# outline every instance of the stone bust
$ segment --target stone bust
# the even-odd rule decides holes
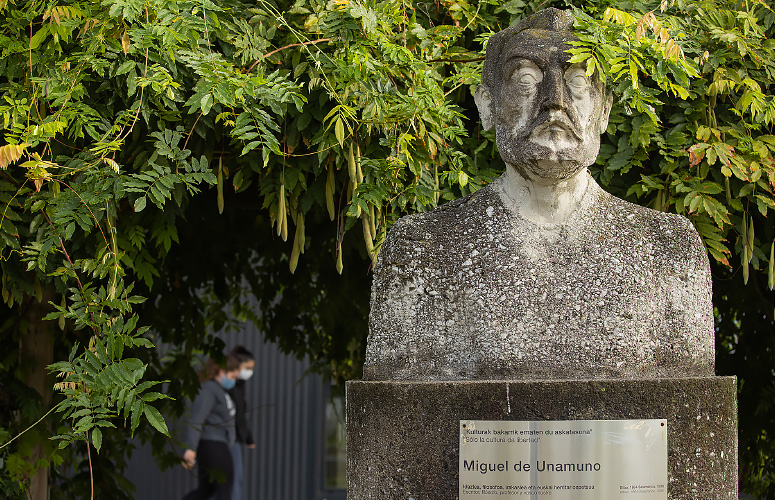
[[[474,96],[484,128],[495,128],[498,149],[507,166],[505,174],[481,190],[430,212],[403,217],[393,226],[382,248],[374,271],[364,380],[564,379],[653,378],[714,375],[714,342],[709,263],[701,239],[687,218],[630,204],[603,191],[586,170],[595,160],[613,100],[597,78],[588,78],[583,67],[568,63],[567,42],[574,39],[572,14],[548,8],[489,38],[482,78]]]

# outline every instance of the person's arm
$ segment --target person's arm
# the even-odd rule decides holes
[[[236,409],[235,422],[237,439],[251,448],[255,447],[251,432],[247,422],[246,415],[247,403],[245,397],[245,381],[238,381],[237,385],[232,390],[228,391],[234,400]]]
[[[207,417],[210,413],[215,403],[215,396],[209,388],[207,383],[204,383],[192,405],[191,413],[184,443],[186,447],[184,454],[184,466],[193,467],[196,457],[196,450],[202,430]]]
[[[249,427],[248,428],[246,424],[245,431],[245,443],[247,447],[252,449],[255,448],[255,443],[253,439],[252,434]]]

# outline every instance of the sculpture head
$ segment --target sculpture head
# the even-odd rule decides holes
[[[568,179],[594,162],[599,151],[600,135],[606,129],[612,101],[611,95],[595,75],[587,78],[585,64],[569,64],[568,42],[577,39],[572,30],[574,18],[570,13],[551,8],[539,11],[516,25],[493,35],[488,42],[481,84],[476,89],[475,98],[485,130],[495,128],[497,145],[504,161],[527,178],[545,182],[556,182]]]

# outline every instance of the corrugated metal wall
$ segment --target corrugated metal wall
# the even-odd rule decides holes
[[[246,400],[251,411],[247,417],[257,445],[255,450],[245,450],[245,498],[265,500],[316,500],[342,498],[343,492],[324,492],[322,487],[325,404],[328,398],[326,385],[319,377],[312,375],[304,376],[309,364],[282,354],[274,344],[265,344],[260,333],[251,326],[247,326],[241,333],[221,335],[229,350],[236,345],[242,344],[256,356],[256,369],[253,377],[246,385]],[[140,500],[177,500],[196,486],[196,475],[180,467],[163,472],[159,471],[147,447],[138,447],[131,459],[126,476],[136,487],[135,499]]]

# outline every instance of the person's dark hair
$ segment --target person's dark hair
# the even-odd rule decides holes
[[[552,8],[546,8],[535,13],[512,26],[492,35],[487,43],[485,60],[482,72],[482,83],[492,92],[499,88],[501,76],[500,71],[502,64],[500,59],[504,48],[511,37],[524,30],[532,29],[573,33],[573,27],[575,19],[571,12]]]
[[[234,354],[228,354],[226,358],[225,366],[215,362],[212,358],[208,358],[204,366],[200,371],[199,376],[200,381],[203,382],[214,379],[218,374],[221,369],[222,369],[228,372],[239,370],[241,363]]]
[[[250,361],[255,361],[254,355],[243,346],[239,345],[234,347],[230,353],[230,356],[235,356],[241,366],[242,362],[243,363]]]

